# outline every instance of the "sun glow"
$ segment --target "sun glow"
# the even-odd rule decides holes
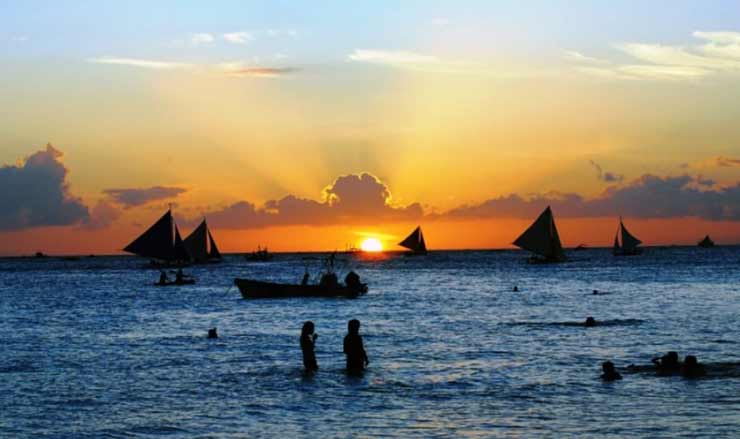
[[[362,251],[369,252],[381,252],[383,249],[382,243],[376,238],[367,238],[361,243],[360,247]]]

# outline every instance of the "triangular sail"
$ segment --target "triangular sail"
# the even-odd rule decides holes
[[[614,240],[613,249],[616,251],[620,250],[619,238],[618,240],[619,233],[618,232],[615,236]]]
[[[423,253],[427,252],[427,250],[422,231],[420,226],[416,226],[418,227],[406,238],[397,245],[408,249],[413,251],[417,253]]]
[[[633,251],[636,247],[642,243],[639,239],[632,235],[626,228],[620,218],[620,224],[622,243],[622,248],[626,251]]]
[[[175,224],[175,231],[174,254],[174,260],[179,261],[190,261],[191,259],[182,239],[178,229]]]
[[[167,261],[175,259],[175,254],[173,246],[173,226],[174,224],[171,212],[168,210],[163,216],[141,235],[123,249],[124,251],[145,257]]]
[[[208,235],[207,226],[204,219],[200,224],[183,242],[188,253],[194,262],[206,262],[209,256],[208,253],[207,243]]]
[[[715,244],[713,240],[708,236],[710,235],[706,235],[703,240],[702,240],[697,244],[701,247],[713,247]]]
[[[519,247],[530,251],[544,257],[548,260],[555,261],[565,261],[565,256],[550,207],[548,206],[528,229],[512,243]]]
[[[208,236],[210,243],[210,249],[209,258],[212,259],[216,260],[216,259],[220,260],[221,258],[221,254],[211,233],[209,229],[208,232]]]

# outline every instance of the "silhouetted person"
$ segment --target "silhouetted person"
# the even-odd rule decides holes
[[[607,361],[602,364],[603,373],[600,378],[605,381],[610,381],[621,380],[622,376],[616,370],[614,365],[611,361]]]
[[[300,344],[303,356],[303,360],[304,368],[309,372],[314,372],[318,370],[318,365],[315,356],[315,342],[318,335],[314,333],[314,323],[310,321],[306,321],[303,325],[300,340]]]
[[[321,286],[325,287],[334,288],[338,286],[338,282],[337,277],[335,273],[331,272],[332,273],[327,273],[323,274],[319,282]]]
[[[584,324],[587,327],[595,327],[597,324],[596,320],[592,317],[588,316]]]
[[[168,280],[166,273],[163,271],[161,271],[160,274],[159,281],[159,285],[166,285]]]
[[[356,273],[353,271],[351,271],[346,275],[345,280],[345,285],[351,288],[356,288],[360,286],[361,285],[360,280],[360,276]]]
[[[514,286],[513,288],[513,292],[519,292],[519,290],[518,286]]]
[[[599,291],[595,289],[593,291],[593,295],[598,295],[599,293]]]
[[[343,350],[346,356],[346,367],[348,372],[362,372],[369,362],[363,343],[362,338],[359,334],[360,323],[357,319],[353,319],[348,322],[348,334],[344,337]]]
[[[301,285],[307,285],[310,277],[309,273],[306,271],[303,276],[301,283]]]
[[[689,355],[685,357],[683,365],[681,366],[680,373],[683,377],[688,378],[697,378],[706,375],[706,372],[703,366],[698,363],[697,356]]]
[[[208,339],[214,339],[218,338],[217,328],[212,328],[208,330]]]
[[[653,358],[651,361],[656,367],[658,373],[671,375],[676,373],[680,370],[681,366],[677,352],[673,351],[670,351],[666,354],[659,358]]]

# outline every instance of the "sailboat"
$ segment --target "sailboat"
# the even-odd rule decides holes
[[[638,255],[642,253],[642,249],[638,247],[642,242],[628,231],[624,225],[621,216],[619,227],[614,239],[613,252],[614,256],[621,256]],[[620,243],[620,234],[621,236],[621,246]]]
[[[184,238],[184,244],[193,262],[199,264],[221,262],[221,255],[205,219],[199,225],[188,237]]]
[[[124,251],[140,256],[150,258],[154,264],[177,265],[188,263],[191,259],[172,216],[171,210],[168,210],[163,216],[141,235],[125,247]]]
[[[533,263],[554,263],[567,261],[558,233],[550,206],[548,206],[539,216],[530,227],[523,232],[513,243],[516,246],[529,251],[539,256],[530,257],[529,261]]]
[[[400,246],[408,249],[412,251],[404,253],[407,255],[427,255],[427,249],[424,238],[423,233],[420,226],[417,227],[411,234],[398,244]]]
[[[713,240],[708,236],[710,235],[706,235],[697,245],[700,247],[706,248],[710,248],[715,246],[715,244]]]

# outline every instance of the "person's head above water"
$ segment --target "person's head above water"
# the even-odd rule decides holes
[[[677,352],[675,351],[669,351],[663,358],[662,362],[664,366],[667,366],[678,365],[679,361],[679,357]]]
[[[607,361],[602,363],[602,369],[604,373],[611,373],[615,372],[615,367],[612,361]]]
[[[314,323],[311,321],[307,321],[303,323],[302,332],[302,336],[305,335],[309,335],[313,333],[315,328]]]
[[[585,322],[585,326],[590,327],[596,326],[596,322],[594,318],[590,316],[588,316]]]
[[[690,367],[694,367],[698,365],[698,361],[696,356],[692,355],[687,355],[684,361],[684,365]]]
[[[357,334],[359,333],[360,325],[360,321],[356,319],[353,319],[348,322],[348,332],[352,334]]]

